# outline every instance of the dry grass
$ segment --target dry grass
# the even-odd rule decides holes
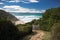
[[[51,40],[51,32],[45,32],[45,35],[44,35],[42,40]]]

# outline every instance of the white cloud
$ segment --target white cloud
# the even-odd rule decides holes
[[[28,0],[31,2],[40,2],[37,0]]]
[[[5,4],[2,2],[0,2],[0,4]]]
[[[20,0],[12,0],[10,1],[6,1],[9,2],[20,2]]]
[[[36,0],[24,0],[20,2],[27,3],[38,3],[40,1]]]
[[[29,3],[31,2],[21,1],[24,3]]]
[[[35,19],[38,19],[42,17],[43,16],[16,16],[16,17],[25,23],[30,22]]]
[[[46,11],[44,10],[38,10],[34,9],[24,8],[20,6],[4,6],[3,9],[8,12],[12,12],[21,13],[42,13]]]
[[[18,2],[29,3],[38,3],[40,1],[38,0],[2,0],[0,1],[12,2]]]
[[[36,0],[12,0],[10,1],[10,0],[6,2],[18,2],[29,3],[38,3],[40,1]]]

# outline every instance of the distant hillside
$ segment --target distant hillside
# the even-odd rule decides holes
[[[0,10],[0,20],[9,20],[13,22],[18,21],[18,19],[14,16],[9,13],[2,10]]]

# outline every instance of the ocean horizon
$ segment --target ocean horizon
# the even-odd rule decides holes
[[[12,13],[12,15],[17,16],[42,16],[44,14],[42,13]]]
[[[25,23],[30,22],[35,19],[40,19],[42,17],[43,13],[10,13],[13,15],[18,19],[21,21],[23,21]]]

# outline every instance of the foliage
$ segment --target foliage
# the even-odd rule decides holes
[[[59,23],[55,23],[52,27],[52,40],[60,40],[60,21]]]
[[[0,10],[0,20],[6,20],[15,21],[19,20],[17,18],[9,13],[2,10]]]
[[[49,31],[50,31],[53,24],[59,21],[60,21],[60,8],[53,8],[46,10],[46,11],[43,15],[41,25],[40,23],[40,28],[44,30]],[[43,28],[41,28],[41,27],[42,27]]]
[[[19,32],[16,26],[14,24],[13,25],[11,21],[5,21],[7,20],[2,21],[1,19],[0,24],[0,40],[19,40]]]
[[[47,12],[43,13],[42,19],[41,17],[39,20],[35,20],[31,22],[33,23],[34,21],[34,24],[39,24],[40,25],[40,29],[43,30],[47,31],[51,31],[51,28],[53,24],[60,21],[60,7],[56,8],[52,8],[45,11]]]
[[[23,37],[24,36],[32,33],[32,26],[28,24],[22,24],[24,25],[21,24],[16,26],[18,27],[16,28],[18,28],[20,33],[20,37]]]
[[[43,15],[42,20],[43,24],[40,26],[43,26],[42,30],[44,27],[44,30],[50,31],[53,24],[59,21],[57,20],[60,20],[60,8],[53,8],[46,10],[46,11]]]
[[[32,31],[32,25],[31,27],[30,23],[29,23],[22,25],[18,25],[16,26],[12,23],[14,22],[18,20],[19,19],[17,19],[12,15],[9,13],[2,10],[0,10],[0,40],[18,40],[24,36],[31,33]]]

